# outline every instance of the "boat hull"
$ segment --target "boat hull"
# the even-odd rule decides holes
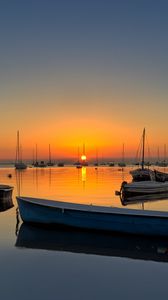
[[[157,182],[158,181],[163,182],[168,181],[168,173],[162,172],[157,170],[153,171],[155,172],[155,177]]]
[[[149,169],[143,168],[145,169],[138,168],[140,169],[137,169],[130,171],[130,173],[132,176],[134,182],[145,181],[150,181],[155,180],[155,175],[154,171],[153,171]]]
[[[15,163],[15,169],[19,170],[23,170],[27,169],[27,165],[21,162],[17,162],[19,163]]]
[[[100,230],[120,232],[134,234],[151,235],[155,235],[168,236],[168,214],[164,213],[149,212],[136,210],[126,209],[107,208],[103,210],[97,208],[100,208],[98,207],[77,204],[73,209],[73,204],[69,207],[64,204],[61,208],[60,201],[57,208],[57,202],[51,201],[49,202],[55,202],[53,206],[45,204],[44,199],[42,205],[39,201],[34,202],[30,200],[30,201],[21,197],[17,197],[18,204],[21,217],[24,222],[30,223],[34,223],[46,225],[58,225],[93,230]],[[82,207],[80,210],[80,206]]]
[[[128,183],[124,181],[121,186],[121,194],[123,199],[130,197],[138,196],[143,195],[158,195],[168,193],[168,183],[166,182],[154,182],[156,181],[148,182],[150,181],[134,182]]]
[[[121,202],[123,206],[124,204],[124,206],[129,204],[129,205],[131,204],[140,203],[142,204],[146,202],[152,202],[160,200],[164,200],[167,201],[168,197],[168,193],[162,193],[160,194],[156,194],[140,195],[133,196],[131,195],[130,197],[128,196],[124,198],[121,195]]]
[[[7,201],[12,199],[12,197],[13,187],[6,185],[0,185],[0,201],[2,202]]]
[[[156,170],[151,170],[146,168],[142,169],[138,169],[130,171],[130,173],[132,176],[134,182],[145,181],[152,181],[163,182],[168,181],[168,173],[163,172]]]

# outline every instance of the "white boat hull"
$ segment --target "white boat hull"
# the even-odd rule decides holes
[[[144,181],[140,182],[133,182],[129,183],[123,182],[121,188],[121,193],[123,198],[130,196],[146,195],[153,194],[158,194],[167,193],[168,191],[168,182]]]

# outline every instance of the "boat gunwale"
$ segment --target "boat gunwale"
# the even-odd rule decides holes
[[[5,192],[13,190],[15,188],[12,186],[4,185],[0,185],[0,189],[1,193],[3,190]]]
[[[140,181],[136,182],[132,181],[134,182],[129,182],[128,184],[128,181],[125,185],[125,187],[129,187],[142,188],[142,187],[147,188],[152,187],[150,188],[161,187],[165,186],[168,187],[168,182],[164,182],[152,181]]]

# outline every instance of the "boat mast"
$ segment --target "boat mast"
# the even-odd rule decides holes
[[[166,144],[164,144],[164,163],[166,163]]]
[[[32,165],[36,164],[35,163],[34,156],[34,149],[32,150],[33,160]]]
[[[19,129],[17,132],[17,144],[16,157],[16,162],[20,163],[19,162],[20,156],[20,147],[19,142],[20,144],[19,137]]]
[[[51,154],[50,143],[49,146],[49,163],[51,163]]]
[[[123,144],[122,157],[122,161],[124,164],[125,159],[125,155],[124,142]]]
[[[98,148],[96,148],[96,163],[98,167]]]
[[[36,165],[38,163],[37,158],[37,143],[36,145],[36,154],[35,152],[36,156]]]
[[[160,160],[160,155],[159,146],[158,149],[157,153],[158,157],[158,163]]]
[[[143,131],[143,135],[142,140],[143,138],[142,143],[142,161],[141,164],[143,170],[144,168],[144,162],[145,148],[145,127]]]
[[[79,165],[80,162],[80,158],[79,160],[80,155],[79,150],[79,145],[78,148],[78,161],[77,161]]]
[[[22,163],[22,147],[20,143],[19,150],[19,162]]]
[[[85,155],[85,144],[83,144],[83,155]]]

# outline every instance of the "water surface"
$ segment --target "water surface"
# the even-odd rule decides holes
[[[130,168],[124,168],[124,172],[118,168],[102,167],[90,167],[79,169],[72,167],[57,168],[58,167],[40,169],[31,168],[17,173],[13,168],[0,168],[0,183],[14,185],[13,202],[15,207],[0,213],[0,261],[1,271],[0,291],[2,299],[58,299],[62,300],[91,299],[156,299],[167,296],[168,256],[168,238],[157,238],[133,237],[114,234],[104,234],[85,232],[78,230],[45,229],[22,224],[21,219],[19,224],[16,212],[17,206],[15,198],[16,195],[32,196],[71,202],[122,207],[120,198],[115,195],[115,190],[119,190],[122,180],[131,180],[129,173]],[[130,205],[129,208],[161,210],[168,210],[168,199],[153,201],[138,204]],[[8,174],[12,174],[12,178],[8,178]]]

